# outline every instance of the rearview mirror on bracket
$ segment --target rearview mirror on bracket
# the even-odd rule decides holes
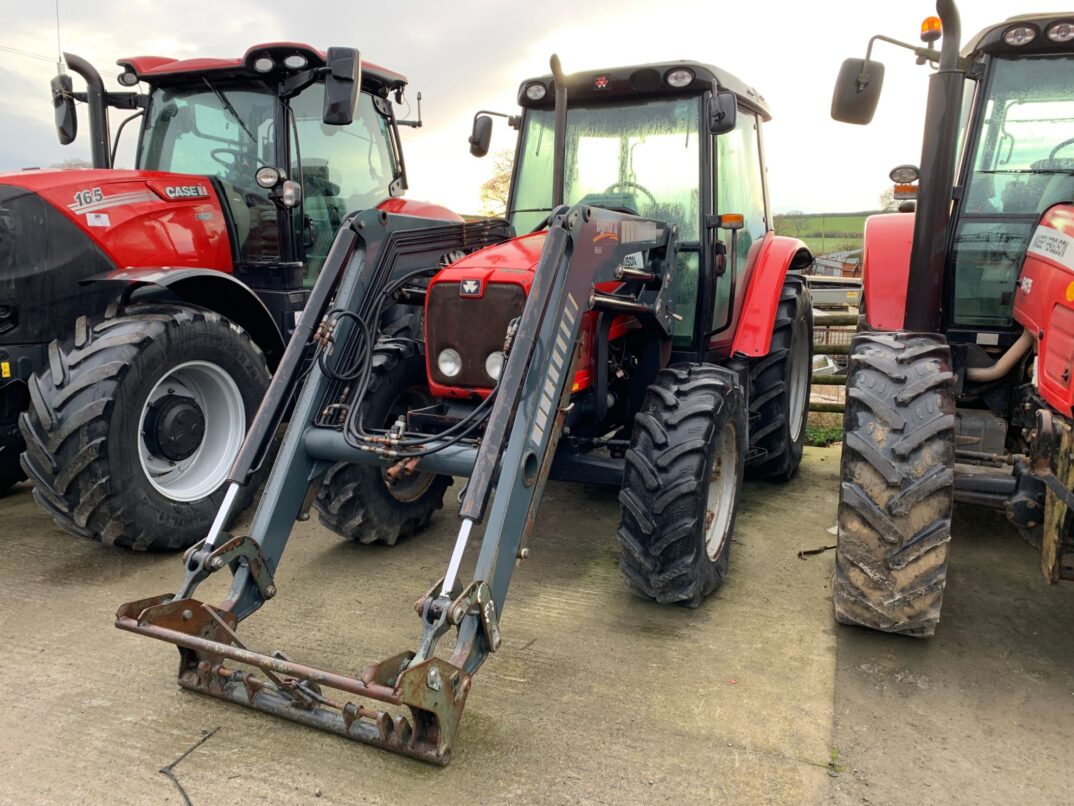
[[[737,119],[737,103],[735,94],[727,90],[721,90],[711,99],[709,115],[709,127],[712,134],[719,135],[732,131],[735,127]]]
[[[486,156],[490,147],[493,123],[492,119],[489,115],[479,114],[474,118],[472,133],[468,140],[470,147],[470,154],[476,157],[482,157]]]
[[[865,125],[871,122],[878,104],[884,77],[884,65],[878,61],[859,59],[848,59],[843,62],[834,88],[831,106],[831,117],[838,121],[860,125]]]
[[[322,120],[324,124],[339,126],[349,125],[353,120],[357,97],[361,82],[361,63],[359,51],[352,48],[330,47],[327,52],[323,115]]]
[[[77,133],[77,117],[74,100],[72,96],[73,87],[71,77],[67,75],[58,75],[50,81],[53,99],[55,122],[59,141],[61,145],[68,145],[75,140]]]

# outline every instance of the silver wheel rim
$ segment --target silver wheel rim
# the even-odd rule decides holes
[[[796,442],[801,434],[804,423],[811,378],[811,369],[808,352],[807,334],[804,320],[800,320],[796,323],[792,339],[790,359],[789,420],[790,442]]]
[[[140,463],[145,476],[156,491],[168,499],[179,502],[190,502],[202,499],[216,490],[224,481],[243,440],[246,423],[245,406],[239,388],[229,373],[214,363],[203,361],[190,361],[172,368],[157,381],[143,405],[139,420],[138,446]],[[193,398],[204,416],[204,434],[200,444],[189,457],[174,461],[152,453],[146,439],[146,421],[151,406],[166,395]]]
[[[738,450],[737,429],[729,422],[720,433],[717,443],[712,475],[707,492],[705,520],[705,548],[710,561],[716,561],[722,552],[729,535],[731,519],[734,507],[734,500],[738,469]]]

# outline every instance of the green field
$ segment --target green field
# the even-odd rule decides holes
[[[774,227],[777,234],[801,238],[816,256],[838,251],[861,249],[862,245],[864,221],[873,211],[864,212],[819,214],[789,213],[774,216]]]

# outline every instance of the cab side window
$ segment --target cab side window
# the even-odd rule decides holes
[[[719,214],[736,213],[744,215],[744,227],[735,233],[735,262],[718,281],[711,330],[717,330],[727,325],[730,319],[732,301],[730,296],[733,276],[735,288],[741,288],[748,254],[752,246],[762,240],[768,229],[760,152],[759,121],[754,113],[738,108],[735,130],[715,137],[716,195],[716,209]],[[725,231],[722,236],[726,239],[732,235]]]

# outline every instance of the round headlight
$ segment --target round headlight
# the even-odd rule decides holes
[[[117,77],[117,82],[123,86],[130,87],[135,86],[139,81],[137,74],[128,68]]]
[[[671,87],[678,88],[682,88],[687,86],[692,83],[695,77],[693,71],[683,68],[670,70],[666,77],[666,81]]]
[[[455,377],[462,371],[462,359],[459,353],[450,347],[441,351],[437,358],[437,365],[441,373],[447,377]]]
[[[915,182],[919,179],[919,171],[917,167],[913,165],[900,165],[891,170],[889,177],[893,183],[900,184],[911,184]]]
[[[255,59],[253,66],[256,72],[267,73],[273,70],[275,63],[269,56],[263,56]]]
[[[261,188],[268,189],[274,188],[281,178],[281,174],[279,170],[270,166],[263,166],[256,171],[255,176],[255,181]]]
[[[1051,41],[1059,43],[1067,43],[1074,39],[1074,25],[1070,22],[1059,22],[1050,27],[1047,32],[1047,36]]]
[[[1023,46],[1033,41],[1037,36],[1038,31],[1035,27],[1027,25],[1020,25],[1011,28],[1004,32],[1003,39],[1006,44],[1013,46]]]
[[[525,97],[532,101],[538,101],[544,98],[548,91],[543,83],[530,83],[525,90]]]
[[[488,355],[485,361],[485,368],[487,375],[495,381],[500,379],[505,361],[504,353],[499,350]]]
[[[298,54],[292,54],[284,58],[284,64],[288,69],[297,70],[305,68],[307,66],[308,62],[305,56]]]

